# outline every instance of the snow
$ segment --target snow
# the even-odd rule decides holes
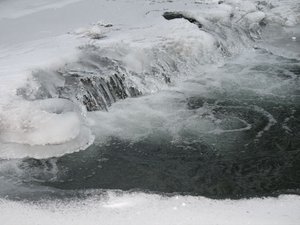
[[[209,34],[185,20],[165,21],[161,15],[166,11],[182,11],[196,18],[208,28],[220,21],[228,23],[233,12],[235,21],[246,20],[250,23],[257,23],[265,18],[270,22],[285,26],[294,26],[300,22],[297,0],[273,1],[274,8],[263,7],[263,11],[258,11],[253,1],[229,0],[219,5],[217,0],[195,1],[182,0],[172,1],[146,1],[133,0],[111,1],[87,0],[36,0],[1,0],[0,6],[0,158],[16,158],[29,157],[44,158],[62,155],[87,148],[95,140],[91,129],[101,137],[113,134],[126,138],[138,138],[149,131],[153,125],[165,121],[171,133],[183,124],[171,124],[167,117],[172,117],[172,107],[165,111],[169,96],[154,95],[153,99],[147,103],[147,96],[133,103],[129,100],[117,104],[108,112],[97,112],[88,119],[85,111],[69,105],[74,104],[60,99],[28,102],[16,95],[18,88],[34,82],[31,72],[40,69],[54,70],[67,62],[76,60],[79,53],[78,46],[97,43],[110,55],[120,60],[132,71],[140,73],[151,67],[150,60],[157,59],[154,53],[166,49],[165,55],[172,53],[181,59],[187,57],[201,59],[193,63],[220,62],[223,56],[218,55],[215,48],[215,39]],[[274,198],[239,200],[213,200],[200,197],[185,196],[169,197],[137,193],[122,193],[109,192],[109,196],[103,199],[97,196],[84,200],[75,200],[70,202],[56,201],[33,203],[0,199],[0,225],[69,224],[92,225],[101,224],[164,224],[208,225],[212,224],[233,225],[237,224],[290,225],[299,224],[300,197],[291,195]],[[149,94],[165,87],[147,77],[148,87],[142,90]],[[299,49],[298,33],[288,38],[291,43],[291,49]],[[93,126],[96,119],[103,122],[101,127]],[[145,112],[151,111],[151,118],[145,118]],[[160,99],[154,107],[151,105],[155,98]],[[210,125],[205,121],[200,121],[205,128]],[[100,24],[112,24],[112,27],[105,28]],[[234,46],[228,42],[228,46],[234,53]],[[238,46],[236,52],[240,51],[240,43],[232,43]],[[143,81],[136,79],[136,83],[142,85]],[[88,39],[97,36],[100,40]],[[131,108],[126,110],[128,102]],[[182,64],[187,64],[183,59]]]
[[[76,200],[69,202],[52,201],[48,202],[34,203],[15,202],[7,200],[0,200],[0,217],[3,225],[35,225],[39,224],[48,225],[59,224],[70,225],[99,225],[97,224],[115,225],[119,224],[126,225],[139,224],[148,225],[158,224],[169,225],[180,225],[184,224],[193,225],[239,225],[241,224],[254,225],[262,224],[267,225],[298,225],[300,220],[299,210],[300,206],[300,198],[297,196],[282,196],[278,198],[269,198],[259,199],[259,198],[239,200],[214,200],[201,197],[183,196],[165,197],[156,195],[137,193],[123,193],[110,191],[107,196],[90,198],[85,200]]]
[[[73,3],[80,0],[51,0],[53,1],[45,0],[34,0],[36,1],[28,0],[15,0],[13,1],[4,0],[0,1],[0,19],[6,18],[5,19],[17,18],[30,14],[43,10],[51,8],[60,8],[72,3]]]

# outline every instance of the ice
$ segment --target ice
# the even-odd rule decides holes
[[[197,75],[197,71],[205,70],[204,65],[214,63],[220,65],[224,62],[224,57],[238,54],[253,46],[253,38],[260,39],[259,22],[264,19],[273,21],[277,8],[288,9],[285,5],[278,2],[275,8],[263,4],[259,11],[253,1],[227,1],[220,5],[215,1],[197,2],[200,4],[189,4],[185,2],[146,2],[125,1],[115,2],[111,1],[103,2],[90,0],[86,1],[63,1],[55,11],[50,8],[56,7],[56,2],[41,1],[37,3],[31,2],[25,5],[33,4],[37,10],[28,14],[21,4],[18,9],[25,12],[17,15],[9,13],[12,17],[0,20],[0,26],[4,32],[2,39],[3,43],[11,43],[7,45],[1,44],[0,57],[1,96],[5,96],[0,99],[1,115],[1,126],[4,130],[0,135],[3,143],[31,146],[53,146],[62,144],[76,139],[80,134],[84,116],[76,111],[70,111],[59,114],[51,111],[51,103],[45,101],[44,109],[39,108],[38,101],[27,102],[17,95],[20,87],[27,87],[27,97],[33,101],[35,92],[44,82],[44,88],[52,89],[64,86],[65,79],[57,79],[53,74],[70,62],[78,60],[80,53],[78,46],[90,45],[100,49],[98,54],[118,63],[128,78],[127,82],[145,95],[155,93],[169,88],[173,85],[180,86],[182,81],[192,74]],[[117,133],[121,136],[135,135],[142,136],[149,132],[152,122],[148,125],[142,123],[140,130],[130,122],[126,122],[133,110],[141,116],[141,120],[147,120],[142,117],[144,110],[152,110],[153,100],[150,107],[138,100],[134,100],[135,104],[140,106],[129,107],[128,113],[123,109],[112,108],[108,114],[100,112],[100,117],[107,118],[99,128],[92,126],[99,139]],[[201,29],[186,19],[165,20],[162,15],[164,11],[181,12],[195,19],[203,25]],[[35,32],[28,32],[23,29],[22,23],[33,24],[31,22],[56,17],[65,19],[61,27],[56,26],[58,22],[51,19],[31,27],[37,31],[45,30],[37,36],[32,36]],[[166,121],[165,126],[172,131],[181,129],[180,121],[175,129],[165,118],[170,117],[173,113],[154,109],[153,114],[160,116],[153,121]],[[216,127],[210,119],[206,119],[198,128],[191,128],[196,132],[203,132],[204,128],[211,132],[226,132],[222,128]],[[31,73],[40,69],[49,71],[41,80],[37,80]],[[7,10],[16,7],[17,2],[10,3],[2,2]],[[19,29],[7,29],[15,22],[20,22]],[[245,127],[233,129],[227,131],[250,129],[250,125],[245,122]],[[156,97],[162,100],[158,104],[164,105],[169,97]],[[82,149],[82,144],[76,144],[75,150]],[[58,94],[53,91],[51,98],[57,98]],[[89,11],[88,15],[83,16],[81,11]],[[171,85],[164,82],[167,78],[171,80]],[[215,81],[217,85],[222,85],[217,77]],[[89,130],[89,124],[84,122],[84,127]],[[91,138],[87,138],[83,143],[90,143]],[[125,128],[130,131],[132,126],[132,132],[122,132]],[[77,96],[69,99],[77,102]],[[179,121],[187,115],[179,115]],[[43,156],[51,156],[56,154],[43,154]],[[98,122],[91,116],[90,121]],[[31,156],[28,152],[22,156]],[[232,32],[233,27],[238,32]],[[111,24],[107,28],[104,24]]]
[[[59,103],[57,105],[53,98],[51,101],[47,100],[46,106],[36,102],[32,102],[25,104],[21,102],[20,103],[18,108],[6,109],[1,113],[1,127],[3,131],[1,135],[1,142],[13,142],[21,144],[36,145],[58,144],[75,138],[78,136],[80,127],[80,118],[76,112],[69,111],[67,110],[68,102],[60,102],[65,100],[55,100]],[[66,106],[61,105],[66,103]]]
[[[68,100],[60,99],[48,99],[44,100],[25,102],[19,101],[18,106],[11,106],[2,110],[0,114],[0,126],[2,130],[0,137],[1,143],[0,158],[11,158],[34,157],[38,158],[43,157],[51,157],[61,155],[71,151],[77,151],[85,148],[92,143],[93,137],[87,126],[84,113],[80,108]],[[40,156],[36,154],[40,152]]]
[[[272,65],[277,62],[272,55],[285,56],[291,60],[299,57],[299,4],[297,0],[251,1],[232,0],[218,1],[214,0],[196,1],[183,0],[165,1],[132,0],[110,1],[87,0],[83,1],[72,0],[58,1],[41,0],[35,1],[5,0],[0,2],[0,157],[3,162],[8,159],[33,158],[41,159],[61,156],[84,150],[93,144],[105,144],[112,136],[133,143],[151,135],[169,134],[175,142],[187,134],[199,137],[208,142],[210,137],[229,133],[239,140],[241,132],[257,129],[252,133],[259,139],[278,123],[272,114],[261,108],[236,102],[240,105],[229,105],[241,95],[266,96],[270,98],[284,96],[282,92],[294,91],[296,80],[292,72],[287,72],[287,77],[273,77],[275,71],[251,72],[255,64]],[[260,198],[235,200],[214,200],[201,197],[183,196],[165,197],[161,195],[108,191],[105,197],[92,192],[87,199],[60,200],[31,202],[0,199],[0,223],[4,225],[63,224],[210,224],[273,224],[288,225],[299,224],[300,197],[291,195],[277,198]],[[86,69],[78,61],[84,57],[84,49],[94,48],[124,75],[128,86],[132,85],[144,95],[114,102],[107,111],[87,112],[77,95],[59,98],[57,87],[65,87],[66,79],[59,73],[66,68],[74,72]],[[22,188],[5,180],[1,174],[1,188],[7,193],[11,189],[22,194]],[[220,98],[227,93],[232,94],[230,103],[223,105],[210,101],[214,94]],[[180,19],[167,20],[162,16],[164,12],[178,12],[192,19]],[[192,96],[200,96],[204,103],[188,109],[187,103]],[[88,62],[95,70],[82,71],[90,74],[101,71],[95,59]],[[50,96],[36,94],[40,87],[51,89]],[[252,118],[248,118],[247,112],[263,125],[256,128]],[[227,113],[225,118],[217,114],[220,109]],[[109,77],[111,70],[104,70],[103,76]],[[284,128],[288,130],[289,121],[285,119]],[[9,174],[9,170],[1,167],[1,171]],[[293,93],[287,96],[296,99],[297,95]],[[258,50],[265,53],[258,57]],[[32,192],[36,189],[26,186]],[[45,75],[39,77],[39,71]],[[235,109],[242,110],[235,114]]]

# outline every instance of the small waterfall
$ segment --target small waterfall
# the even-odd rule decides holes
[[[79,48],[80,52],[78,60],[53,71],[39,71],[33,73],[35,84],[30,84],[18,90],[18,94],[29,100],[52,98],[64,98],[85,106],[88,111],[107,110],[114,102],[131,97],[135,97],[155,92],[159,90],[166,85],[172,84],[176,77],[184,77],[199,71],[199,65],[215,63],[235,55],[246,48],[255,47],[255,42],[261,38],[261,32],[268,22],[262,6],[257,11],[245,13],[226,9],[223,20],[219,20],[217,14],[211,15],[185,11],[167,11],[161,15],[169,24],[169,28],[175,25],[182,29],[187,29],[188,33],[185,37],[184,30],[180,31],[176,40],[173,35],[165,34],[164,38],[158,37],[159,41],[146,47],[142,42],[138,44],[114,43],[104,44],[99,46],[96,41]],[[185,24],[178,25],[173,20],[187,20],[197,27],[193,29]],[[127,64],[137,64],[132,66]],[[219,4],[223,4],[222,0]]]
[[[88,111],[105,110],[115,102],[118,100],[127,98],[128,97],[134,97],[138,96],[142,94],[136,87],[126,85],[124,76],[119,74],[114,74],[105,78],[99,74],[98,76],[94,75],[90,77],[83,77],[79,75],[69,74],[65,78],[66,82],[65,86],[59,88],[59,97],[64,98],[69,98],[74,101],[75,100],[79,101],[85,105]]]

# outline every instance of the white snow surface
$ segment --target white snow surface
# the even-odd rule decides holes
[[[60,8],[64,6],[75,2],[79,0],[50,0],[52,1],[46,0],[34,0],[36,1],[28,0],[16,0],[12,1],[6,0],[1,0],[0,3],[0,19],[6,18],[17,18],[43,10],[51,8]]]
[[[201,197],[182,196],[166,197],[155,195],[136,193],[125,193],[121,194],[110,191],[106,197],[95,197],[80,201],[62,202],[57,201],[53,202],[32,203],[16,202],[5,200],[0,200],[0,219],[2,225],[51,225],[55,224],[74,225],[98,225],[102,224],[109,225],[142,225],[186,225],[238,225],[242,224],[253,225],[298,225],[300,220],[299,210],[300,206],[300,198],[296,196],[282,196],[278,198],[268,198],[260,199],[256,198],[247,200],[213,200]]]

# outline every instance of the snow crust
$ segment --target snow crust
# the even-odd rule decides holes
[[[80,0],[51,0],[53,1],[45,0],[34,0],[36,1],[28,0],[15,0],[13,1],[4,0],[0,1],[0,19],[7,18],[5,19],[17,18],[43,10],[51,8],[60,8],[69,4],[79,1]]]
[[[155,224],[174,225],[184,224],[195,225],[214,225],[218,224],[227,225],[238,225],[243,224],[256,225],[260,224],[269,225],[298,225],[300,220],[299,210],[300,204],[300,198],[296,196],[282,196],[278,198],[253,199],[236,201],[232,200],[213,200],[201,197],[180,196],[168,197],[137,193],[119,193],[109,192],[107,196],[90,198],[82,201],[61,202],[57,201],[53,202],[32,203],[16,202],[5,200],[0,200],[0,217],[3,225],[35,225],[39,224],[48,225],[58,224],[73,225],[96,225],[105,224],[109,225],[126,224],[139,224],[151,225]]]

